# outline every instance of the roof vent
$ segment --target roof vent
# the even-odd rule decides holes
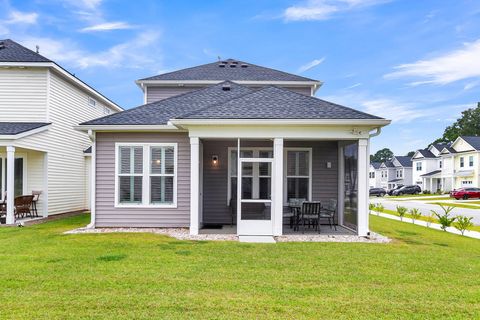
[[[225,68],[225,64],[219,64],[218,66],[221,68]]]
[[[241,64],[242,69],[243,68],[247,68],[248,66],[248,64]]]
[[[230,66],[231,68],[235,68],[237,65],[232,63],[231,65],[230,63]]]
[[[231,89],[231,88],[230,84],[225,84],[222,86],[222,90],[225,91],[230,91]]]
[[[5,47],[5,42],[4,41],[0,41],[0,49],[6,48]]]
[[[239,63],[236,61],[231,61],[231,64],[235,64],[235,65]]]

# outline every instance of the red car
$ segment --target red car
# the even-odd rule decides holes
[[[462,199],[476,198],[480,198],[480,188],[474,188],[471,187],[467,188],[461,188],[454,190],[450,192],[450,197],[457,199],[457,200]]]

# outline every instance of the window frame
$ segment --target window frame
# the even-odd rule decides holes
[[[460,168],[464,168],[465,166],[465,161],[463,156],[459,158],[459,162]]]
[[[313,155],[312,148],[298,147],[288,147],[284,149],[284,155],[283,153],[284,161],[283,176],[284,188],[283,192],[284,206],[288,206],[288,178],[305,178],[305,176],[287,176],[288,162],[288,155],[287,157],[289,151],[306,151],[309,153],[308,157],[309,161],[309,165],[308,172],[309,170],[308,180],[309,178],[308,185],[308,197],[307,201],[312,201],[312,181]]]
[[[420,162],[416,162],[416,171],[422,171],[423,167],[423,165],[422,161],[418,161]]]
[[[178,208],[177,199],[178,161],[178,143],[139,143],[117,142],[115,145],[115,175],[114,208]],[[173,196],[172,203],[163,204],[161,203],[151,203],[150,177],[155,176],[166,176],[161,174],[151,174],[151,164],[150,166],[151,150],[152,147],[174,147],[174,162],[173,185]],[[142,201],[139,203],[120,203],[119,198],[119,178],[121,175],[119,174],[120,148],[123,147],[142,147],[142,174],[128,174],[128,176],[134,175],[135,176],[142,176]]]
[[[469,157],[469,167],[474,167],[474,157],[475,156],[471,155]]]

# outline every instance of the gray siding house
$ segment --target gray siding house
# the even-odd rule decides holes
[[[288,226],[289,203],[296,199],[335,203],[335,223],[363,237],[368,234],[368,196],[369,140],[391,121],[313,97],[322,82],[232,59],[228,59],[135,81],[144,93],[144,105],[112,115],[81,123],[76,129],[89,132],[93,142],[92,153],[92,216],[91,227],[189,227],[191,235],[201,233],[204,227],[233,224],[232,230],[242,237],[255,236],[275,236],[283,234]]]

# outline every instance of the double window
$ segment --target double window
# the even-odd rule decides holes
[[[176,207],[176,178],[177,144],[143,144],[139,145],[117,144],[116,157],[116,204],[119,206],[153,206]]]
[[[416,165],[416,171],[421,171],[422,169],[422,162],[417,162]]]
[[[287,149],[285,158],[286,178],[286,192],[285,199],[288,203],[291,198],[300,198],[310,200],[311,182],[311,150],[307,149],[295,149],[289,150]]]

